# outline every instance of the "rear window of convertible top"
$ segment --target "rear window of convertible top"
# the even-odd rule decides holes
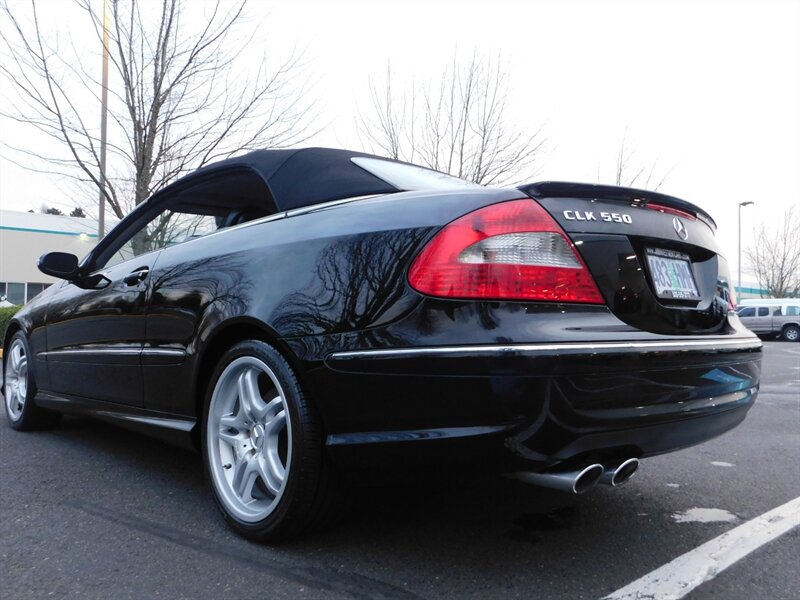
[[[459,178],[426,168],[384,160],[365,157],[352,157],[352,162],[358,166],[395,187],[404,191],[457,189],[470,188],[480,188],[481,186]]]

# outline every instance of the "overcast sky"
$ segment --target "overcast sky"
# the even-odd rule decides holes
[[[423,80],[435,76],[457,51],[462,54],[500,55],[510,79],[509,119],[527,132],[542,128],[549,146],[540,163],[539,180],[613,181],[616,154],[625,131],[639,161],[671,174],[661,190],[701,205],[717,220],[722,248],[735,270],[738,202],[753,200],[757,205],[743,209],[744,247],[750,242],[753,226],[761,222],[777,223],[786,208],[800,203],[800,1],[712,2],[599,1],[525,2],[382,2],[255,2],[250,7],[250,22],[257,32],[253,43],[279,54],[297,46],[304,51],[309,76],[314,80],[322,131],[311,144],[362,149],[355,125],[356,106],[367,108],[368,76],[381,78],[390,59],[399,84],[412,78]],[[24,171],[7,160],[9,150],[2,148],[0,162],[0,204],[7,209],[26,210],[47,204],[69,209],[75,205],[65,195],[64,182]],[[46,1],[48,16],[79,38],[89,25],[63,8],[63,2]],[[0,141],[15,144],[24,133],[8,122],[0,122]],[[190,10],[202,10],[202,2],[187,1]]]

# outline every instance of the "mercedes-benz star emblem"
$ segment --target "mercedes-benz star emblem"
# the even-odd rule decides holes
[[[688,237],[688,232],[683,222],[679,218],[675,217],[673,219],[673,225],[674,229],[678,236],[682,240],[686,240]]]

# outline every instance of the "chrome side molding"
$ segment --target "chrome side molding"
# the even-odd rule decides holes
[[[87,348],[69,349],[46,351],[37,353],[37,358],[42,358],[64,356],[98,355],[105,356],[130,356],[134,355],[151,356],[167,356],[182,357],[186,354],[184,350],[173,348],[141,348],[123,347],[117,348],[107,347],[105,348]]]
[[[723,350],[759,350],[763,345],[760,339],[727,339],[713,338],[701,340],[661,341],[576,343],[560,343],[456,346],[344,351],[331,354],[329,358],[337,360],[425,356],[454,356],[466,354],[517,354],[553,352],[576,352],[588,354],[610,351],[672,351],[684,349],[697,352]]]

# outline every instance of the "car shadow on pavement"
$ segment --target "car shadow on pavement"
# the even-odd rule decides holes
[[[50,500],[93,519],[99,519],[139,537],[157,539],[216,559],[233,560],[248,568],[275,572],[282,577],[345,594],[397,596],[409,586],[424,596],[433,593],[440,578],[459,580],[453,591],[472,589],[484,580],[513,582],[530,577],[530,569],[568,573],[589,560],[598,568],[613,569],[628,539],[626,522],[651,501],[636,485],[622,490],[599,488],[579,497],[530,486],[498,476],[452,476],[445,481],[404,479],[394,484],[356,487],[343,520],[332,527],[277,546],[256,545],[234,535],[224,524],[205,481],[200,455],[108,424],[83,418],[66,417],[59,428],[27,435],[5,429],[3,445],[23,443],[23,436],[38,436],[47,453],[57,453],[59,473],[48,485]],[[652,528],[640,542],[658,545],[659,527]]]
[[[406,474],[394,482],[383,481],[378,486],[354,481],[343,520],[333,527],[282,547],[302,547],[311,537],[318,543],[323,539],[332,544],[349,544],[358,536],[384,538],[396,533],[406,535],[417,529],[428,538],[440,530],[450,536],[456,531],[462,531],[469,537],[499,526],[504,528],[502,535],[508,539],[533,544],[542,540],[539,533],[581,528],[581,506],[585,498],[533,487],[495,475],[457,472],[438,479],[430,473],[420,475],[417,480]],[[134,471],[139,483],[158,482],[158,488],[168,485],[213,504],[204,476],[201,458],[198,453],[171,445],[103,422],[81,417],[65,416],[58,428],[45,432],[36,432],[31,435],[45,434],[67,442],[72,453],[85,452],[106,467]],[[346,531],[346,537],[338,539]]]

